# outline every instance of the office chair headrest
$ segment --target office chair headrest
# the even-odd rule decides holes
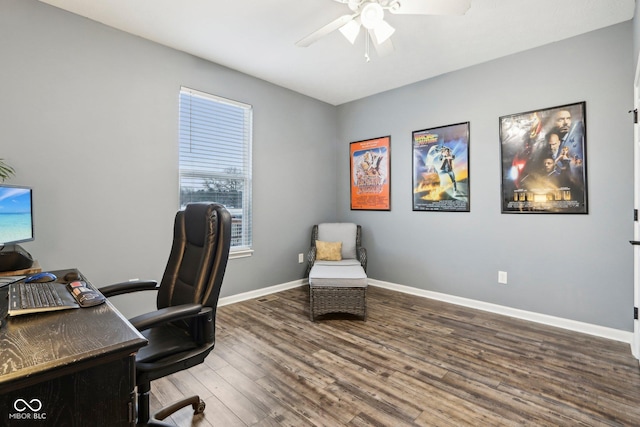
[[[205,242],[205,236],[210,236],[217,228],[217,217],[212,205],[209,203],[191,203],[186,206],[184,216],[185,214],[185,229],[187,241],[198,246],[204,246]],[[209,223],[208,219],[214,215],[213,227],[209,229]]]

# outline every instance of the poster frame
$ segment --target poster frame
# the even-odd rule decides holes
[[[349,149],[350,177],[350,210],[391,211],[391,135],[375,138],[352,142]]]
[[[412,131],[413,172],[412,177],[413,211],[446,212],[470,212],[470,121]],[[445,157],[443,153],[448,153],[450,157]]]
[[[501,180],[501,213],[548,214],[588,214],[587,156],[586,101],[572,103],[503,116],[499,118]]]

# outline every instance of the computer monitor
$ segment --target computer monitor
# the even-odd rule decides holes
[[[16,243],[30,241],[34,239],[32,194],[32,189],[28,187],[0,184],[0,271],[20,270],[31,267],[33,263],[32,256]]]
[[[0,184],[0,245],[12,244],[34,240],[33,225],[32,189],[27,187],[12,186]]]

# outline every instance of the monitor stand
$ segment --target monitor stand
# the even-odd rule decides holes
[[[30,268],[33,264],[33,259],[31,255],[19,245],[15,244],[0,246],[0,272],[9,271],[21,270]]]

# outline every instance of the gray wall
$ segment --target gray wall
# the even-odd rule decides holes
[[[370,259],[371,278],[625,330],[632,330],[632,251],[627,241],[632,238],[632,128],[627,111],[632,108],[633,26],[627,23],[439,77],[336,108],[225,68],[117,31],[32,0],[0,0],[0,118],[0,154],[19,172],[11,182],[35,187],[36,241],[23,245],[48,269],[78,266],[97,286],[134,277],[160,278],[168,254],[173,216],[178,206],[177,173],[177,120],[178,90],[183,85],[254,105],[254,257],[230,261],[222,297],[301,279],[305,266],[297,263],[297,253],[307,251],[310,224],[335,219],[361,222]],[[500,215],[498,116],[585,100],[587,104],[589,215]],[[471,213],[411,212],[411,131],[470,120],[471,124]],[[353,212],[349,210],[348,142],[385,135],[392,136],[392,212]],[[151,308],[153,299],[132,295],[115,300],[126,316]],[[509,272],[509,285],[497,285],[497,270]]]
[[[297,262],[297,253],[306,251],[311,224],[336,218],[335,175],[325,171],[333,169],[337,158],[334,150],[336,111],[334,107],[225,68],[124,33],[32,0],[0,0],[0,118],[0,157],[16,168],[17,176],[8,183],[34,186],[36,241],[22,245],[36,257],[44,269],[78,267],[98,286],[135,277],[160,279],[169,252],[174,214],[178,208],[178,92],[182,85],[254,105],[254,256],[230,261],[222,297],[300,279],[305,267]],[[153,307],[154,298],[128,294],[115,300],[126,316]]]
[[[633,284],[632,249],[628,242],[633,236],[633,125],[628,112],[633,105],[632,23],[628,22],[408,86],[339,107],[339,174],[338,208],[341,218],[363,224],[363,241],[369,249],[369,276],[380,280],[624,330],[632,330]],[[589,203],[589,215],[521,215],[500,213],[500,176],[498,122],[500,116],[570,103],[586,100]],[[470,121],[470,167],[471,213],[412,212],[412,169],[411,131],[465,121]],[[349,211],[348,142],[391,134],[392,211],[388,212]],[[508,285],[497,284],[498,269],[508,272]]]

